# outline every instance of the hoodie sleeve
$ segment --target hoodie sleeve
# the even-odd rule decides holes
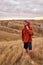
[[[32,28],[28,29],[29,34],[33,36],[34,34],[33,28],[31,27]]]

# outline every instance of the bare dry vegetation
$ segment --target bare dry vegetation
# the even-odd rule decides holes
[[[5,41],[4,42],[0,42],[0,65],[14,65],[15,63],[18,59],[21,58],[23,50],[22,50],[22,44],[21,45],[19,41],[17,42],[15,41],[15,42],[14,41],[6,42]],[[18,42],[19,42],[19,43]]]
[[[0,45],[0,65],[32,65],[32,64],[31,61],[32,63],[30,56],[29,58],[29,54],[28,57],[25,59],[23,56],[23,51],[24,53],[23,48],[23,42],[20,40],[16,40],[18,41],[13,41],[5,42],[7,41],[2,42],[1,40]],[[33,51],[34,55],[32,56],[34,56],[32,60],[35,62],[33,65],[35,64],[36,65],[43,65],[43,38],[35,38],[37,39],[33,39]],[[38,42],[38,40],[39,40],[39,41]]]
[[[13,40],[20,39],[21,38],[21,34],[23,26],[24,26],[24,22],[21,20],[16,20],[18,21],[14,20],[0,20],[0,38],[1,36],[0,41],[5,40],[10,41],[8,40]],[[41,36],[43,36],[43,28],[41,29],[40,25],[43,25],[43,20],[41,21],[39,21],[35,20],[37,21],[31,20],[31,25],[33,26],[34,30],[34,37]]]
[[[31,26],[32,25],[34,29],[34,34],[35,32],[34,36],[35,38],[33,38],[33,59],[32,59],[31,59],[29,55],[27,55],[29,56],[25,59],[23,55],[24,50],[23,47],[23,42],[21,40],[21,36],[22,28],[24,24],[24,22],[22,21],[6,20],[3,21],[2,19],[0,22],[0,65],[43,65],[43,36],[42,38],[43,34],[43,29],[39,28],[38,26],[42,24],[43,26],[43,21],[36,21],[32,20],[31,22]],[[32,62],[32,60],[35,62],[34,64],[30,63]],[[38,38],[36,38],[36,37],[37,37]]]
[[[33,39],[33,48],[34,58],[32,58],[36,61],[35,62],[39,63],[39,65],[43,65],[43,36],[41,39],[40,37],[38,38]]]

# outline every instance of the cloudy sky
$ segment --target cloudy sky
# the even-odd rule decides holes
[[[0,0],[0,18],[7,17],[42,17],[43,15],[43,0]]]

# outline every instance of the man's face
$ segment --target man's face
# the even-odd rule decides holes
[[[30,26],[30,21],[26,20],[28,21],[24,21],[24,25],[27,26],[25,25]]]
[[[27,25],[30,26],[30,21],[27,21]]]

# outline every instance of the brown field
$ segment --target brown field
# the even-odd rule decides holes
[[[21,34],[24,23],[23,21],[19,21],[9,20],[3,20],[5,21],[1,20],[0,23],[0,65],[43,65],[43,29],[37,27],[42,24],[43,24],[43,21],[37,21],[31,20],[31,25],[33,26],[34,30],[33,43],[33,51],[34,55],[32,56],[34,56],[32,60],[31,59],[29,55],[27,55],[29,56],[25,59],[23,55],[24,50],[23,47],[23,43],[21,39],[21,35],[23,34]],[[34,64],[31,63],[33,59],[34,63]]]
[[[4,40],[8,40],[6,41],[12,40],[21,39],[21,35],[23,34],[21,34],[23,26],[24,26],[24,21],[20,20],[15,21],[17,20],[0,20],[0,41]],[[34,36],[33,37],[43,36],[43,27],[42,30],[39,26],[39,25],[43,25],[43,20],[41,21],[39,21],[35,20],[37,21],[31,20],[31,25],[33,26],[34,32]]]
[[[21,56],[23,56],[23,51],[24,53],[23,48],[23,42],[20,40],[16,40],[18,41],[7,41],[9,42],[5,41],[1,41],[0,44],[0,65],[32,65],[31,62],[28,61],[31,61],[30,57],[29,57],[25,59],[23,59],[25,58]],[[33,51],[34,55],[33,59],[35,63],[35,65],[43,65],[43,38],[34,38],[33,41]],[[39,40],[39,41],[38,42],[38,40]]]

